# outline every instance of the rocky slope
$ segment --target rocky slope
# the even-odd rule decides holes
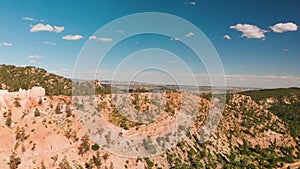
[[[44,96],[42,88],[35,88],[30,91],[23,91],[12,93],[3,92],[0,96],[1,103],[0,132],[1,139],[0,150],[0,168],[7,168],[119,168],[244,168],[274,168],[283,166],[287,163],[295,162],[299,156],[299,148],[298,139],[292,137],[284,122],[263,106],[259,105],[248,96],[236,94],[232,96],[226,107],[221,120],[217,128],[206,142],[200,142],[201,138],[200,130],[210,105],[210,101],[194,96],[201,105],[197,114],[197,119],[188,133],[188,137],[169,150],[159,155],[143,158],[126,158],[107,152],[87,136],[79,117],[76,112],[70,96]],[[165,93],[170,103],[169,108],[164,109],[165,114],[160,115],[159,123],[138,124],[120,114],[115,113],[111,95],[100,95],[95,98],[101,114],[106,115],[109,123],[125,133],[130,131],[143,132],[148,125],[148,130],[159,128],[177,112],[177,108],[180,102],[179,92]],[[146,109],[149,104],[140,99],[132,108]],[[135,98],[135,94],[145,99],[146,93],[133,93],[132,102]],[[86,102],[81,106],[85,107],[90,103]]]
[[[241,94],[247,95],[254,99],[254,100],[265,108],[271,111],[272,112],[285,122],[293,137],[298,138],[300,138],[300,88],[289,88],[285,89],[271,89],[255,91],[242,92]]]
[[[286,168],[290,165],[294,167],[298,166],[300,156],[299,127],[299,89],[287,89],[245,92],[240,94],[229,95],[222,117],[212,135],[203,142],[205,135],[201,132],[209,113],[212,103],[206,96],[198,96],[184,92],[170,91],[162,91],[157,93],[141,92],[110,94],[111,89],[103,87],[99,82],[95,81],[97,94],[95,97],[85,96],[85,88],[90,86],[89,82],[75,85],[79,90],[76,97],[67,96],[71,91],[71,81],[55,75],[50,74],[43,70],[30,67],[21,68],[1,65],[0,82],[4,90],[0,90],[0,168],[63,168],[114,168],[118,169],[127,168],[270,168]],[[186,122],[186,117],[181,121],[183,125],[177,125],[183,111],[187,113],[194,112],[193,122]],[[130,157],[130,151],[143,153],[138,158]],[[145,138],[141,143],[128,139],[133,137],[140,138]],[[168,133],[174,126],[178,130]],[[112,130],[108,132],[104,125]],[[66,88],[67,94],[61,91]],[[59,91],[54,94],[50,91]],[[97,117],[101,117],[100,122]],[[115,135],[111,132],[115,130]],[[29,89],[24,90],[18,88]]]

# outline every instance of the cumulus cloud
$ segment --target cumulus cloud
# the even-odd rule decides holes
[[[291,31],[296,31],[298,30],[298,26],[294,23],[290,22],[286,23],[278,23],[272,26],[270,26],[270,28],[273,32],[280,33]]]
[[[57,33],[59,33],[63,31],[64,31],[65,27],[64,26],[58,27],[60,26],[53,26],[54,30],[53,31]]]
[[[90,36],[89,39],[97,39],[97,37],[95,36]]]
[[[49,24],[45,24],[39,23],[37,24],[32,26],[32,29],[31,27],[30,32],[37,32],[46,31],[50,32],[61,33],[65,28],[64,26],[58,27],[60,26],[53,26]]]
[[[3,42],[1,45],[10,47],[11,46],[14,44],[7,42]]]
[[[28,59],[29,63],[37,64],[41,64],[43,63],[37,60],[43,58],[42,56],[36,55],[29,55],[28,57],[29,61]]]
[[[43,56],[35,55],[31,55],[27,57],[30,59],[41,59],[42,57]]]
[[[81,35],[77,35],[79,34],[75,35],[67,35],[62,37],[62,39],[67,40],[75,41],[78,40],[85,38]]]
[[[42,64],[44,62],[40,62],[34,59],[30,59],[29,62],[29,63],[38,64]]]
[[[45,31],[52,32],[53,31],[53,27],[52,26],[48,24],[46,25],[39,23],[40,24],[33,25],[31,29],[29,30],[32,32],[36,32]]]
[[[194,36],[194,33],[192,32],[187,33],[185,36],[188,37]]]
[[[29,21],[34,21],[36,20],[30,17],[24,17],[21,19]]]
[[[36,63],[36,60],[32,59],[30,59],[29,62],[32,63]]]
[[[170,40],[177,41],[181,40],[179,39],[181,38],[173,37],[171,38],[170,39]]]
[[[245,37],[255,39],[264,39],[265,37],[265,33],[269,31],[267,31],[262,29],[254,25],[246,24],[238,24],[234,26],[230,26],[230,29],[234,29],[238,31],[242,32],[242,37]]]
[[[288,49],[283,49],[284,52],[288,52],[290,50]]]
[[[104,42],[110,42],[114,40],[112,38],[108,38],[102,37],[103,38],[98,38],[99,41]]]
[[[196,5],[197,4],[196,1],[189,1],[185,2],[185,4]]]
[[[231,37],[228,35],[224,35],[223,38],[229,40],[231,40]]]
[[[49,42],[45,41],[47,42],[43,42],[43,44],[50,45],[55,45],[57,44],[53,42]]]

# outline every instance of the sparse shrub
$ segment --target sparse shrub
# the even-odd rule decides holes
[[[52,159],[55,164],[58,159],[58,155],[54,155],[56,156],[52,156],[51,159]]]
[[[200,96],[200,97],[205,99],[209,101],[210,101],[212,97],[212,93],[202,93]]]
[[[109,157],[109,154],[105,153],[102,157],[105,161],[106,163],[106,161]]]
[[[151,169],[154,165],[154,163],[147,157],[145,158],[144,158],[146,162],[149,169]]]
[[[92,144],[92,148],[91,146],[92,150],[96,151],[99,150],[99,146],[96,142],[93,146]]]
[[[40,111],[38,111],[40,110],[36,108],[34,112],[34,116],[37,117],[41,115]]]
[[[20,98],[15,98],[13,104],[14,102],[15,107],[18,107],[16,108],[21,107],[20,100]]]
[[[17,156],[15,152],[13,152],[9,157],[9,162],[6,164],[8,164],[10,169],[17,169],[19,165],[20,163],[21,165],[21,159],[18,157]]]
[[[95,157],[93,154],[93,158],[91,159],[93,159],[93,163],[94,163],[97,169],[100,169],[102,163],[101,162],[101,158],[99,154],[99,153],[98,151]]]
[[[6,120],[5,125],[9,127],[11,126],[12,120],[9,116]]]
[[[7,112],[3,112],[3,116],[4,118],[11,117],[12,116],[12,112],[10,110]]]
[[[30,136],[26,136],[25,133],[25,128],[24,127],[20,128],[18,126],[15,133],[16,135],[15,139],[21,141],[27,140],[26,139]]]
[[[15,150],[19,147],[19,142],[17,142],[14,147],[14,151]]]
[[[42,161],[41,164],[41,169],[46,169],[46,167],[44,163],[44,161]]]
[[[166,103],[166,106],[165,111],[172,114],[173,116],[175,113],[175,111],[172,107],[171,109],[171,104],[168,100]]]
[[[61,113],[61,108],[60,104],[57,104],[56,108],[55,109],[55,113],[57,114],[61,114],[62,112]]]
[[[64,157],[60,163],[59,165],[59,169],[72,169],[72,168],[69,163],[66,157]]]
[[[84,135],[81,140],[82,141],[78,149],[79,149],[79,155],[83,155],[85,153],[90,149],[90,145],[88,135]]]
[[[42,99],[40,98],[38,102],[38,105],[42,105]]]
[[[67,118],[71,116],[72,114],[71,109],[68,107],[66,107],[66,116]]]

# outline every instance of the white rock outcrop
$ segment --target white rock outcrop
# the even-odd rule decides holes
[[[45,96],[45,89],[42,87],[32,87],[34,88],[27,90],[21,89],[20,88],[18,92],[9,92],[6,90],[0,90],[0,110],[10,108],[12,105],[15,98],[19,98],[19,99],[21,106],[27,105],[28,103],[33,102],[37,102],[41,97]]]

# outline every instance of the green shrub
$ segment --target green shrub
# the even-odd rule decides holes
[[[92,148],[91,146],[92,150],[96,151],[99,150],[99,146],[96,142],[93,146],[92,144]]]
[[[11,126],[12,120],[9,116],[6,120],[5,125],[9,127]]]

